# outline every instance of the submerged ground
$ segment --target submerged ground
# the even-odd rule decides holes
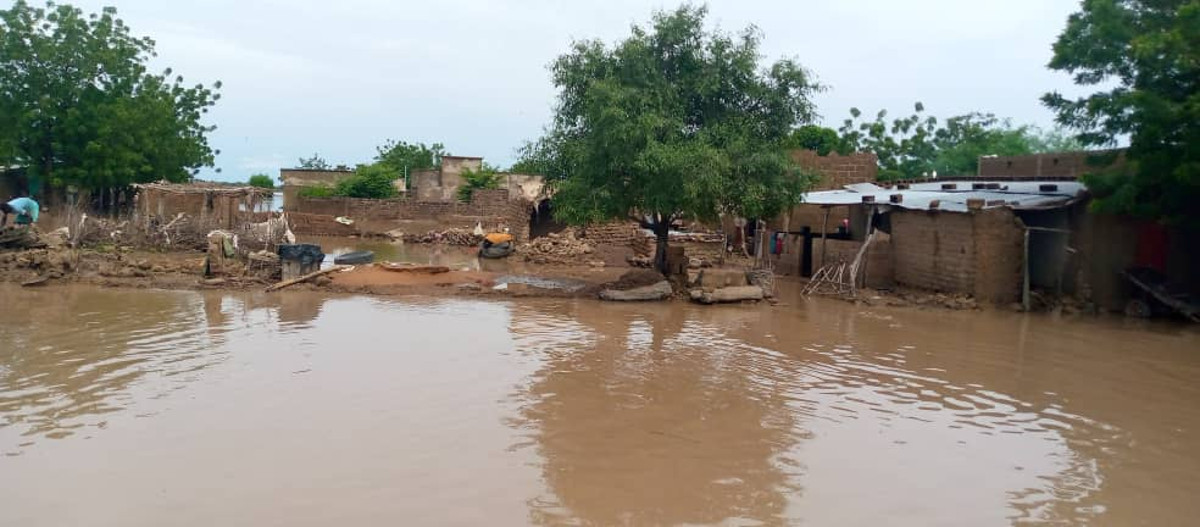
[[[1189,525],[1200,509],[1194,497],[1200,490],[1200,334],[1186,326],[1108,318],[894,309],[799,297],[793,284],[781,285],[781,304],[706,307],[683,304],[612,304],[587,300],[344,296],[312,291],[260,292],[134,290],[51,284],[41,289],[0,286],[0,525],[496,525],[668,525],[1006,525],[1016,522],[1115,525]]]

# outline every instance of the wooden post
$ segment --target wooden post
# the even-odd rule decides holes
[[[1029,253],[1030,231],[1027,227],[1024,231],[1024,243],[1023,254],[1024,252],[1022,302],[1023,308],[1027,313],[1030,309],[1030,272]]]
[[[822,251],[821,266],[824,267],[826,263],[828,227],[828,223],[830,215],[830,207],[826,206],[825,209],[825,213],[822,228],[822,242],[821,249]]]

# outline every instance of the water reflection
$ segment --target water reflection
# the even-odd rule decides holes
[[[1134,454],[1135,433],[1113,422],[1130,421],[1121,402],[1112,400],[1106,412],[1077,401],[1101,399],[1093,383],[1113,374],[1111,338],[1154,342],[1175,350],[1196,336],[1140,332],[1118,335],[1101,323],[1063,323],[1005,315],[873,311],[840,304],[799,302],[794,308],[696,308],[573,303],[515,304],[512,331],[517,349],[543,362],[521,393],[521,416],[512,422],[540,457],[546,492],[530,502],[532,520],[544,524],[792,524],[937,524],[1006,525],[1013,522],[1086,524],[1111,513],[1113,477]],[[1083,365],[1094,377],[1073,378]],[[1161,425],[1137,422],[1139,428],[1156,429]]]
[[[364,524],[383,518],[401,523],[643,525],[647,524],[832,525],[1187,524],[1199,510],[1200,462],[1194,452],[1200,423],[1200,359],[1195,331],[1009,314],[896,311],[785,297],[788,307],[751,306],[627,305],[561,300],[492,302],[332,297],[299,291],[276,295],[131,291],[63,287],[34,291],[5,287],[0,322],[0,454],[0,493],[18,506],[0,508],[0,524],[161,524],[169,516],[190,524],[220,524],[234,511],[259,523]],[[121,488],[103,486],[115,474],[122,474]]]
[[[142,396],[158,397],[193,379],[199,371],[226,359],[219,349],[227,327],[222,321],[221,310],[193,295],[167,292],[113,291],[84,288],[55,288],[52,292],[5,288],[5,305],[20,308],[5,310],[0,327],[0,342],[7,343],[0,357],[0,417],[3,428],[29,438],[21,444],[30,445],[37,437],[64,438],[86,427],[105,427],[104,415],[122,409],[135,399],[132,386],[140,384],[145,391]]]
[[[518,304],[513,306],[513,332],[519,351],[540,356],[544,362],[523,395],[526,403],[516,424],[527,432],[542,458],[542,474],[550,492],[531,501],[531,519],[539,524],[556,525],[578,520],[586,524],[623,525],[711,524],[733,519],[775,523],[782,521],[788,494],[795,493],[794,470],[784,454],[805,436],[779,385],[754,374],[752,352],[736,342],[728,341],[693,320],[685,310],[662,310],[654,307],[606,310],[564,304],[544,311]]]

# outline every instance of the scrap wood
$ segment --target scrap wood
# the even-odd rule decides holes
[[[335,265],[335,266],[292,279],[283,281],[271,286],[266,289],[266,292],[272,292],[300,283],[307,281],[322,275],[347,269],[353,269],[353,266],[341,266]]]
[[[451,272],[449,268],[445,266],[431,266],[407,264],[399,264],[391,262],[380,263],[380,265],[383,269],[394,272],[424,273],[429,274],[439,274]]]

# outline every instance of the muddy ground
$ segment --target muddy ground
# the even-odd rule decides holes
[[[206,254],[198,251],[162,251],[127,248],[102,247],[89,249],[45,248],[21,250],[0,250],[0,282],[24,284],[33,287],[58,283],[80,283],[108,287],[147,288],[182,290],[218,289],[225,290],[263,289],[280,281],[276,269],[266,269],[232,260],[207,279],[204,275]],[[520,278],[535,284],[512,283],[496,290],[497,284],[515,280],[510,273],[461,269],[436,274],[391,272],[377,265],[360,265],[344,271],[335,272],[289,287],[290,289],[386,295],[406,294],[539,296],[558,297],[594,297],[605,284],[617,282],[630,268],[557,265],[530,266],[523,269]],[[558,287],[561,282],[571,287]]]

